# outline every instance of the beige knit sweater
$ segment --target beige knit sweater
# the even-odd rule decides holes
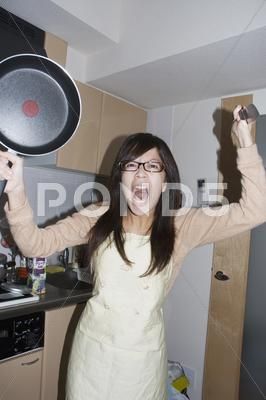
[[[255,144],[249,147],[238,149],[237,165],[242,175],[242,197],[239,203],[233,203],[223,209],[224,213],[220,216],[206,215],[206,208],[192,208],[185,213],[183,209],[179,210],[175,218],[177,231],[177,235],[173,257],[173,275],[169,286],[169,290],[177,275],[184,257],[194,247],[226,238],[247,230],[266,221],[266,184],[265,171],[262,160],[257,151],[257,147]],[[33,219],[33,213],[27,200],[22,207],[10,211],[6,203],[5,210],[13,236],[22,253],[26,256],[47,256],[68,247],[86,243],[90,228],[94,225],[98,218],[87,214],[87,210],[85,209],[46,228],[38,228]]]

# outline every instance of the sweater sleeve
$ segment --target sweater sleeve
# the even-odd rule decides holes
[[[96,207],[92,205],[74,214],[59,221],[55,224],[48,226],[45,228],[39,228],[34,222],[32,210],[27,199],[23,206],[20,207],[13,210],[8,210],[8,204],[5,205],[5,211],[12,235],[17,245],[24,256],[31,257],[37,257],[39,256],[46,257],[57,251],[62,251],[64,248],[86,243],[88,240],[88,233],[97,220],[97,216],[98,212],[93,213]],[[109,208],[103,205],[101,209],[101,214]]]
[[[178,234],[181,235],[181,240],[186,247],[190,249],[194,247],[230,237],[252,228],[266,221],[266,181],[264,165],[260,156],[258,153],[256,143],[246,148],[238,148],[237,166],[241,174],[242,194],[239,203],[233,203],[219,207],[207,208],[191,208],[186,214],[184,209],[179,210],[175,218],[175,222]]]

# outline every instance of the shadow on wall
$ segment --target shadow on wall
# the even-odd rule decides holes
[[[220,147],[217,153],[217,164],[219,172],[222,174],[223,179],[219,180],[227,184],[227,188],[223,192],[223,196],[225,196],[230,203],[239,201],[241,197],[241,175],[237,168],[237,151],[235,146],[232,141],[231,133],[232,123],[233,122],[232,113],[226,110],[222,109],[216,109],[213,114],[214,126],[213,132],[217,139],[220,145]],[[221,121],[223,122],[221,127]]]

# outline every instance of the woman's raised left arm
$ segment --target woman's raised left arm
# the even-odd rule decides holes
[[[258,153],[256,144],[254,144],[249,127],[246,122],[239,120],[238,112],[241,106],[237,106],[234,112],[234,120],[233,128],[234,134],[239,146],[237,150],[237,166],[241,174],[242,192],[242,196],[239,203],[233,203],[216,208],[192,208],[184,215],[184,209],[180,210],[175,218],[176,227],[183,243],[190,248],[227,238],[252,228],[266,221],[266,181],[265,170],[262,159]]]

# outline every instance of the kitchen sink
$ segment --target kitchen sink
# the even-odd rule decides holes
[[[51,285],[58,288],[72,290],[82,290],[86,289],[90,290],[92,288],[91,284],[88,283],[83,281],[79,281],[77,278],[77,273],[73,271],[69,268],[62,272],[48,273],[47,272],[46,278],[46,282]]]

